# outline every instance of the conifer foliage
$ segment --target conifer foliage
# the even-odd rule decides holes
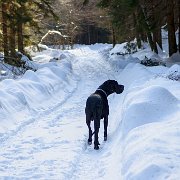
[[[171,56],[172,54],[177,52],[177,44],[175,36],[175,33],[178,28],[177,22],[180,22],[180,0],[157,0],[159,1],[154,0],[102,0],[97,4],[102,8],[109,8],[109,14],[111,15],[113,24],[114,24],[115,28],[120,40],[126,38],[128,41],[127,37],[130,39],[136,37],[138,46],[139,48],[141,45],[141,40],[144,41],[148,40],[151,47],[152,51],[158,53],[157,45],[162,49],[162,39],[161,30],[162,26],[167,25],[169,45],[169,55]],[[179,40],[180,42],[180,37]]]
[[[19,65],[17,51],[23,54],[25,53],[24,49],[25,45],[29,45],[29,39],[32,41],[31,35],[39,35],[41,25],[44,24],[51,24],[53,28],[49,28],[49,30],[56,29],[61,30],[72,39],[70,39],[71,43],[86,42],[90,44],[91,43],[101,42],[103,36],[103,42],[105,41],[113,43],[113,45],[126,41],[130,42],[132,39],[136,38],[138,47],[141,48],[142,41],[145,41],[149,43],[152,50],[158,54],[158,46],[162,49],[162,37],[161,30],[163,26],[168,31],[169,51],[170,56],[180,50],[180,34],[177,40],[175,34],[180,26],[180,0],[102,0],[80,0],[82,1],[74,0],[70,1],[58,0],[0,0],[1,17],[0,15],[1,29],[0,37],[1,43],[0,50],[4,52],[4,62],[14,65]],[[50,20],[50,23],[46,22],[53,17],[56,21]],[[58,17],[61,21],[57,21]],[[55,14],[58,13],[59,17]],[[111,36],[107,38],[106,36]]]
[[[0,0],[1,9],[1,13],[2,37],[2,43],[4,54],[4,60],[6,63],[18,66],[21,64],[18,60],[18,56],[17,49],[19,53],[24,53],[24,44],[28,37],[25,33],[25,27],[30,26],[31,28],[35,27],[38,28],[38,24],[37,22],[38,16],[46,16],[50,14],[54,15],[51,5],[53,2],[53,0]]]

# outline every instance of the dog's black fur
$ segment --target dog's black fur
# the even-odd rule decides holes
[[[124,86],[123,85],[119,85],[117,81],[113,80],[107,80],[100,86],[99,87],[94,93],[89,96],[86,102],[86,106],[85,110],[86,116],[86,123],[88,127],[89,131],[89,133],[88,144],[92,144],[92,136],[93,134],[90,125],[92,120],[94,120],[94,135],[95,133],[94,142],[94,149],[98,150],[100,145],[98,140],[98,136],[100,125],[100,119],[103,119],[104,117],[104,139],[106,142],[107,138],[107,130],[108,122],[109,108],[107,96],[108,96],[113,93],[115,93],[119,94],[123,92],[124,88]]]

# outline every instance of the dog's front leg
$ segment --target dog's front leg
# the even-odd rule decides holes
[[[107,132],[108,120],[108,116],[107,114],[104,118],[104,141],[107,141]]]

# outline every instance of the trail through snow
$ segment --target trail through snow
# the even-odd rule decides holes
[[[112,164],[121,161],[116,158],[117,149],[120,150],[119,140],[119,133],[115,133],[117,129],[119,121],[119,117],[121,113],[120,109],[116,110],[112,113],[110,108],[110,114],[109,137],[108,141],[104,144],[103,139],[103,129],[102,124],[99,136],[101,145],[99,151],[95,151],[92,146],[87,146],[87,137],[88,131],[85,122],[85,117],[84,110],[86,99],[101,83],[110,78],[116,79],[116,74],[107,60],[106,52],[89,49],[79,49],[71,52],[75,57],[72,62],[72,75],[76,80],[76,86],[70,95],[62,102],[58,104],[58,97],[62,94],[56,94],[56,101],[53,100],[54,104],[52,105],[51,99],[46,101],[46,108],[38,113],[33,115],[28,122],[12,133],[6,138],[2,142],[0,146],[0,177],[3,179],[49,179],[71,180],[88,179],[111,179],[115,180],[120,178],[120,166],[111,170],[111,166],[116,167]],[[112,95],[110,98],[111,107],[115,106],[122,101],[122,95]],[[118,114],[118,121],[116,118]],[[119,147],[113,148],[115,146],[119,146]]]

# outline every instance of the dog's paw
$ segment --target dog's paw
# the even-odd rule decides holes
[[[88,145],[91,145],[92,144],[92,140],[88,140]]]
[[[95,150],[99,150],[99,146],[97,145],[95,145],[94,148]]]
[[[88,145],[91,145],[92,143],[93,142],[89,142],[88,140]]]
[[[107,141],[107,137],[104,137],[104,141]]]

